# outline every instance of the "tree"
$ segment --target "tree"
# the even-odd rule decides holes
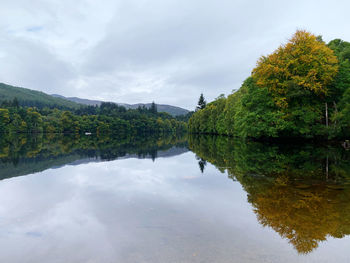
[[[61,131],[64,133],[74,133],[76,130],[76,124],[74,120],[74,117],[70,111],[64,111],[61,116],[60,121]]]
[[[37,112],[35,108],[28,108],[26,112],[26,122],[28,127],[28,131],[34,133],[41,133],[43,130],[42,124],[43,122],[41,114]]]
[[[153,114],[157,114],[157,107],[155,103],[156,102],[152,102],[150,109],[150,112]]]
[[[350,43],[340,39],[336,39],[329,42],[328,46],[333,50],[339,61],[339,70],[337,75],[334,81],[331,86],[331,93],[328,99],[328,101],[333,108],[330,108],[331,114],[331,119],[333,122],[332,137],[340,136],[343,137],[347,137],[349,133],[350,129],[350,120],[349,116],[350,110]]]
[[[292,100],[296,100],[306,95],[308,97],[316,97],[323,100],[329,94],[328,85],[331,84],[338,71],[338,61],[332,50],[322,42],[318,40],[316,36],[306,31],[298,30],[289,41],[287,44],[281,46],[269,56],[262,56],[258,61],[257,66],[253,71],[253,76],[256,80],[259,87],[267,87],[274,99],[277,106],[281,108],[287,108]]]
[[[268,137],[278,137],[280,131],[284,130],[287,124],[285,120],[281,118],[283,114],[281,112],[275,104],[271,96],[266,88],[258,88],[253,78],[249,77],[243,84],[241,88],[241,99],[237,104],[231,106],[236,107],[234,119],[234,134],[241,137],[251,137],[255,138]]]
[[[236,115],[239,108],[242,96],[245,91],[244,89],[239,89],[239,90],[228,96],[227,99],[224,111],[223,112],[223,125],[218,130],[220,134],[234,135],[237,136],[234,131],[234,128],[236,120]]]
[[[0,133],[6,133],[8,128],[8,123],[10,122],[10,118],[8,109],[0,109]]]
[[[9,128],[11,132],[20,133],[25,133],[27,130],[27,125],[25,121],[23,121],[20,115],[16,113],[14,113],[11,118],[11,122],[9,126]]]
[[[206,102],[204,98],[203,93],[201,93],[198,103],[197,108],[196,106],[196,110],[200,110],[205,108],[206,106]]]
[[[340,134],[339,135],[343,137],[348,138],[347,136],[349,136],[350,132],[350,86],[343,95],[342,99],[340,100],[339,107],[339,111],[334,114],[334,121],[338,121],[339,125],[338,126]]]
[[[12,102],[12,106],[16,108],[20,107],[19,106],[19,102],[17,98],[18,97],[15,97]]]

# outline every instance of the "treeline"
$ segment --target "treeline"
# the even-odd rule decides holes
[[[11,102],[3,102],[0,108],[0,133],[71,133],[78,134],[87,132],[100,135],[101,134],[130,135],[155,133],[159,134],[168,133],[182,133],[186,131],[187,127],[186,123],[178,120],[166,113],[159,113],[154,102],[150,108],[141,107],[135,110],[131,109],[127,110],[123,107],[112,103],[102,103],[101,106],[90,106],[84,107],[74,110],[60,110],[56,108],[45,108],[23,107],[18,105],[18,101],[15,99]]]
[[[350,133],[350,43],[337,39],[325,44],[321,37],[317,37],[305,31],[297,31],[287,44],[281,46],[271,55],[262,57],[258,60],[256,68],[252,71],[252,75],[244,81],[240,89],[227,97],[221,95],[214,101],[205,105],[201,97],[197,110],[189,121],[189,131],[194,133],[218,134],[242,137],[261,138],[281,137],[286,138],[314,138],[321,139],[344,138],[349,137]]]

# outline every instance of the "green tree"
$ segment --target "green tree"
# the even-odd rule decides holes
[[[334,82],[332,83],[331,88],[331,93],[328,99],[329,106],[331,104],[330,111],[331,119],[333,123],[333,129],[331,129],[332,137],[347,137],[350,133],[350,119],[349,115],[350,111],[350,90],[350,43],[340,39],[336,39],[329,42],[328,46],[332,49],[338,58],[339,62],[339,70]]]
[[[196,110],[200,110],[205,108],[206,107],[206,103],[205,99],[203,95],[203,94],[202,92],[199,98],[198,103],[198,104],[196,108]]]
[[[339,135],[347,139],[350,133],[350,86],[344,93],[341,100],[339,104],[339,111],[338,111],[334,114],[333,119],[336,122],[338,122],[337,131]]]
[[[64,111],[61,116],[60,121],[61,131],[64,133],[75,133],[76,129],[76,125],[73,114],[69,111]]]
[[[152,102],[150,109],[150,112],[153,114],[157,114],[157,107],[155,103],[156,102]]]
[[[9,111],[8,109],[0,109],[0,133],[4,133],[8,132],[8,123],[10,122],[10,118]]]
[[[11,132],[19,133],[23,133],[27,132],[27,125],[25,121],[23,120],[22,119],[20,115],[16,113],[14,113],[11,118],[11,122],[9,128]]]
[[[248,78],[243,84],[241,88],[242,96],[240,102],[236,106],[234,128],[234,134],[241,137],[251,137],[255,138],[268,137],[277,137],[281,131],[285,129],[287,124],[282,118],[283,114],[274,103],[273,99],[266,88],[258,88],[253,78]]]
[[[26,121],[28,129],[29,132],[34,133],[39,133],[43,132],[43,125],[42,127],[43,122],[42,117],[40,113],[35,110],[37,109],[32,108],[28,108],[26,112]]]

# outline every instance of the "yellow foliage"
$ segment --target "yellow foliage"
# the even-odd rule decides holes
[[[298,30],[293,36],[286,45],[282,45],[273,53],[267,56],[263,56],[257,61],[257,66],[252,73],[258,85],[262,87],[267,87],[273,96],[277,106],[283,108],[288,106],[287,93],[295,85],[304,90],[310,91],[319,97],[324,98],[328,93],[327,86],[332,82],[338,71],[338,61],[332,50],[326,46],[323,42],[319,41],[316,36],[306,31]]]
[[[306,254],[318,247],[319,242],[325,241],[328,236],[339,237],[343,236],[348,232],[349,226],[346,221],[346,218],[343,218],[342,209],[344,195],[348,196],[349,190],[343,192],[328,189],[326,185],[315,185],[312,187],[304,189],[297,189],[291,181],[286,185],[281,186],[276,179],[276,183],[271,185],[260,192],[253,193],[249,196],[259,221],[262,225],[271,227],[283,237],[288,239],[291,244],[296,248],[299,253]]]

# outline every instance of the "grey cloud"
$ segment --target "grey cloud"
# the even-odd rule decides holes
[[[211,57],[215,58],[215,54],[227,56],[235,52],[234,47],[253,33],[259,33],[261,26],[271,24],[270,20],[257,21],[253,24],[250,20],[252,15],[258,15],[256,10],[249,11],[250,6],[238,1],[220,1],[215,3],[207,1],[171,1],[157,2],[153,5],[138,5],[131,1],[127,4],[122,5],[109,25],[106,36],[91,50],[85,66],[93,72],[113,70],[126,67],[132,69],[153,66],[164,66],[164,63],[177,63],[180,59],[192,64],[192,59],[197,60],[197,57]],[[225,45],[229,41],[231,49],[220,49]]]
[[[1,81],[28,88],[32,89],[41,90],[50,93],[57,91],[66,85],[66,82],[75,77],[74,69],[66,62],[60,60],[49,50],[37,43],[31,41],[10,37],[8,38],[0,38],[1,42],[6,46],[1,59],[2,68],[0,72],[0,77]]]
[[[0,81],[64,95],[131,103],[155,101],[159,103],[167,103],[194,109],[199,94],[203,92],[209,101],[222,93],[229,94],[233,89],[237,89],[250,73],[259,57],[271,52],[290,37],[297,28],[304,28],[316,34],[322,34],[326,42],[336,37],[350,41],[349,24],[346,13],[350,6],[347,0],[331,2],[325,0],[295,1],[245,1],[241,0],[201,1],[169,0],[165,1],[129,0],[110,1],[106,0],[97,2],[81,0],[73,2],[67,0],[53,1],[34,0],[29,2],[22,0],[4,0],[0,14],[0,31],[3,39],[0,51]]]

